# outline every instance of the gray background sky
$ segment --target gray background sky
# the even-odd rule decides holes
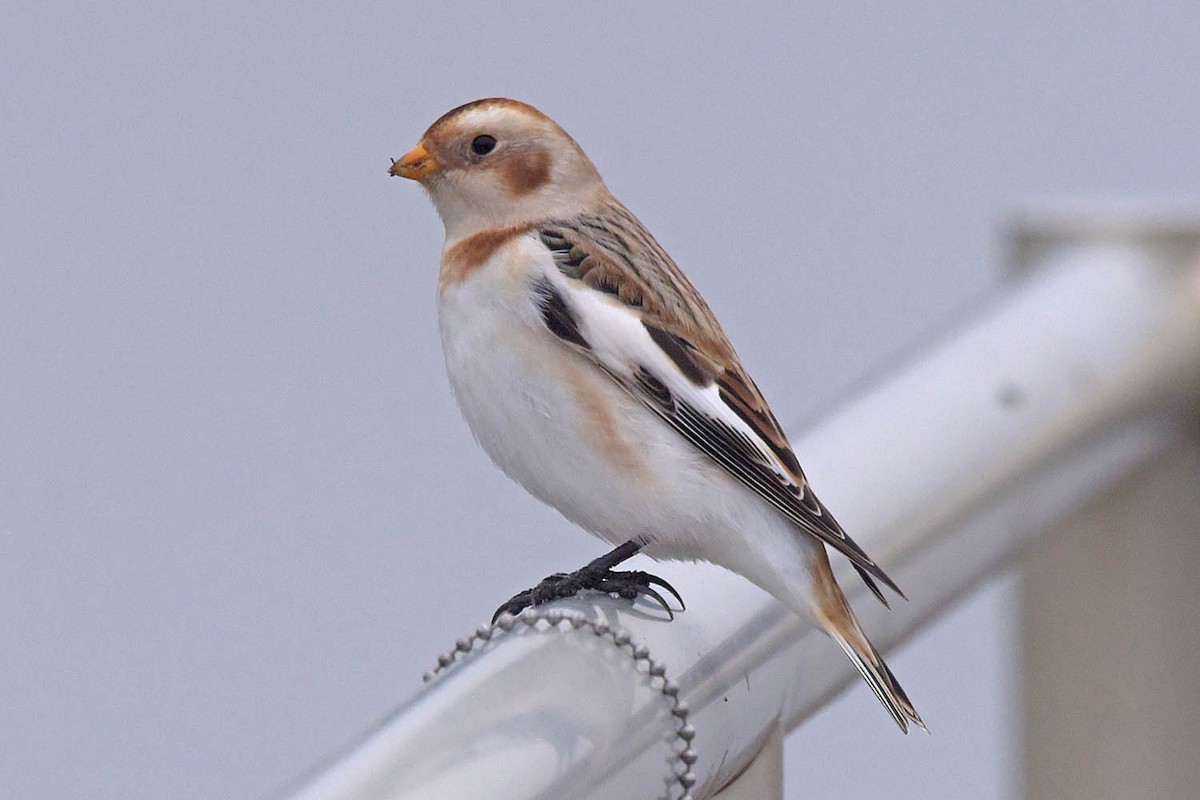
[[[515,590],[598,554],[598,544],[510,485],[474,446],[444,382],[433,299],[442,226],[416,186],[386,177],[386,169],[443,110],[479,96],[506,94],[537,104],[577,137],[622,199],[644,220],[704,291],[781,419],[794,430],[996,281],[999,222],[1024,199],[1064,195],[1192,194],[1200,183],[1200,4],[1123,11],[1117,4],[923,4],[887,11],[838,2],[702,12],[689,5],[256,5],[203,2],[111,11],[94,4],[6,8],[0,40],[0,791],[11,798],[258,798],[329,752],[412,692],[436,655]],[[789,741],[789,797],[1013,798],[1017,788],[1011,586],[1001,581],[894,656],[893,665],[936,735],[902,738],[865,688],[858,686]]]

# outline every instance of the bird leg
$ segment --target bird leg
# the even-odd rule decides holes
[[[631,539],[573,573],[557,573],[546,578],[536,586],[512,597],[494,613],[493,622],[505,613],[516,614],[525,608],[576,595],[583,590],[588,589],[633,600],[642,595],[648,596],[658,602],[673,620],[673,612],[663,597],[654,587],[661,587],[674,596],[683,609],[684,604],[678,592],[663,579],[642,571],[613,571],[613,567],[628,559],[641,550],[642,544]]]

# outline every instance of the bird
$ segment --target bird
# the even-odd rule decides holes
[[[522,101],[493,96],[456,107],[437,119],[408,153],[392,162],[389,173],[421,184],[446,229],[437,283],[438,322],[447,374],[455,399],[476,441],[505,474],[570,521],[614,546],[612,551],[573,573],[557,573],[502,605],[497,615],[591,589],[631,598],[647,594],[669,608],[655,586],[681,598],[671,585],[649,573],[611,569],[639,551],[655,560],[707,561],[723,566],[762,588],[837,642],[901,730],[928,729],[885,661],[867,637],[832,572],[827,546],[848,559],[877,598],[888,605],[879,583],[904,596],[891,577],[846,533],[814,493],[782,428],[703,297],[649,231],[611,192],[582,147],[550,117]]]

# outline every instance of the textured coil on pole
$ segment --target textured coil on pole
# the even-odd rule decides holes
[[[454,648],[439,655],[434,669],[424,674],[423,679],[427,684],[464,659],[479,646],[513,630],[518,625],[530,630],[546,632],[586,631],[629,653],[635,672],[644,662],[650,681],[661,681],[658,690],[667,701],[669,714],[679,723],[673,732],[676,739],[675,754],[676,767],[670,779],[682,790],[678,800],[694,800],[691,790],[697,779],[691,768],[698,757],[693,745],[696,731],[689,721],[689,708],[679,698],[679,686],[667,676],[665,664],[653,658],[645,645],[634,643],[630,634],[621,628],[614,629],[606,621],[591,619],[580,613],[555,609],[545,610],[527,608],[518,615],[503,614],[492,624],[481,625],[469,636],[458,639]]]

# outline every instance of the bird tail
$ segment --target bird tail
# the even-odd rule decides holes
[[[828,581],[817,581],[820,587],[817,612],[825,630],[838,644],[850,659],[874,693],[905,734],[913,724],[928,734],[928,729],[905,692],[880,654],[866,636],[856,616],[830,573]]]
[[[856,640],[831,629],[829,633],[849,657],[866,682],[904,733],[908,733],[910,723],[927,733],[928,729],[889,667],[868,639],[860,633]]]

